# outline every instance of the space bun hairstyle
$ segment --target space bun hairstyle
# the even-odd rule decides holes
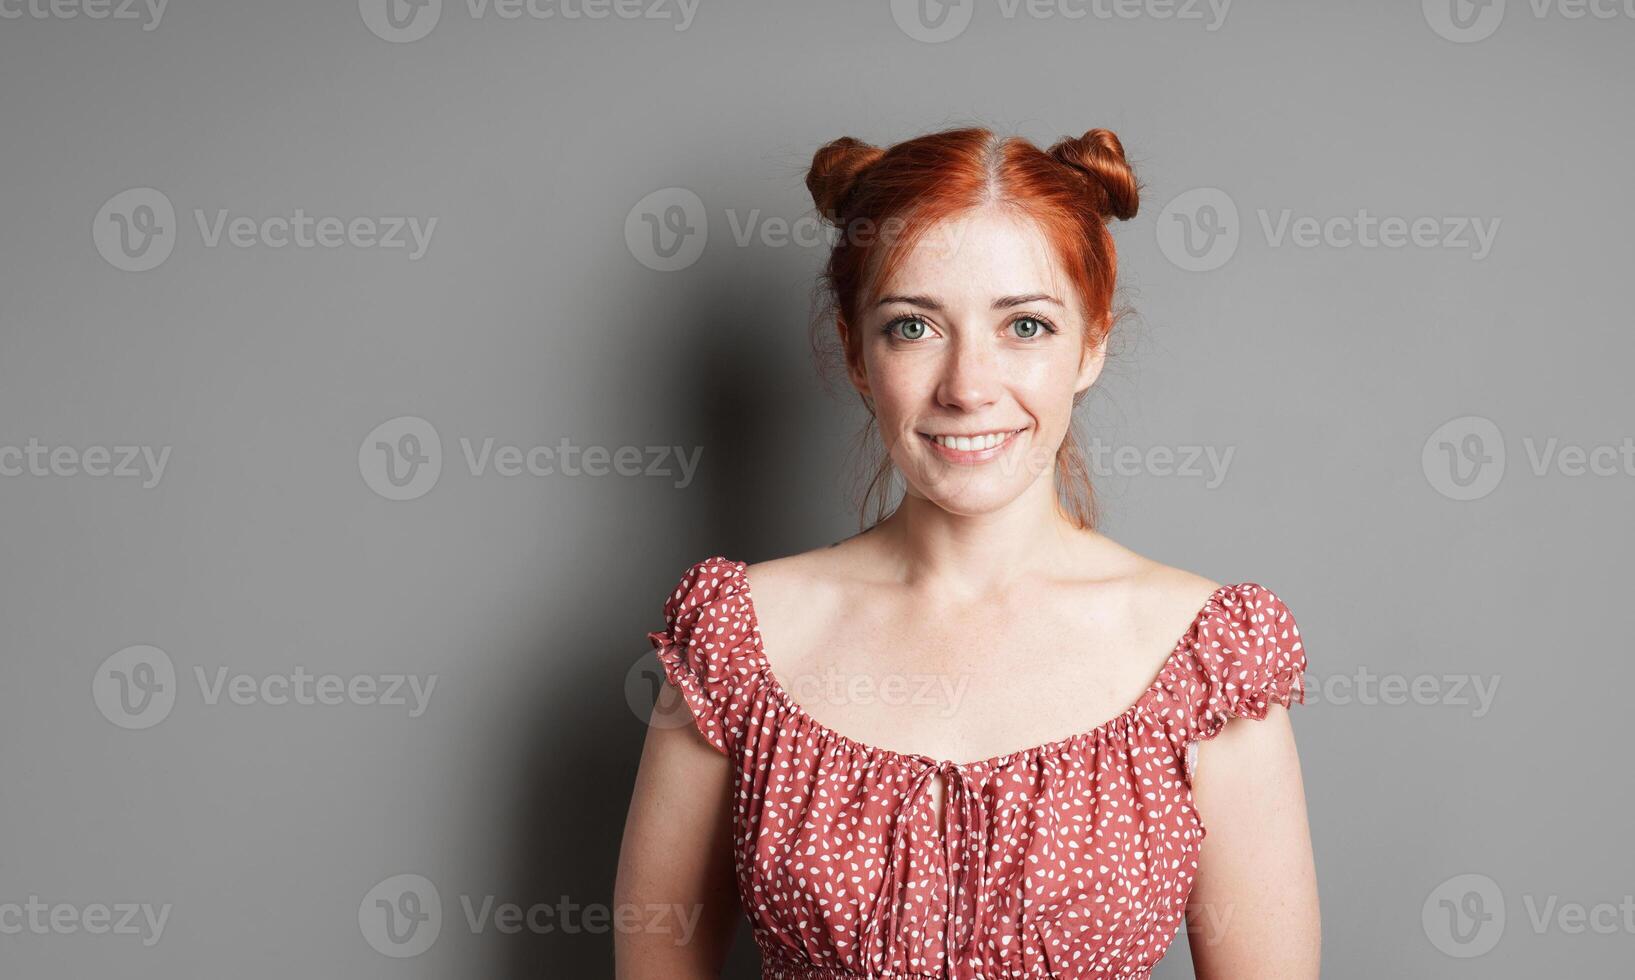
[[[1087,325],[1084,340],[1087,349],[1103,345],[1118,318],[1112,310],[1118,261],[1107,221],[1129,219],[1137,213],[1140,187],[1117,136],[1108,129],[1092,129],[1077,137],[1064,137],[1045,150],[1020,137],[998,137],[988,129],[969,127],[923,135],[882,149],[849,136],[834,140],[815,152],[805,181],[817,212],[838,231],[819,285],[819,311],[812,324],[814,349],[823,364],[837,359],[853,369],[861,358],[861,313],[876,304],[883,285],[925,232],[940,222],[986,206],[1000,206],[1035,222],[1071,281]],[[1095,501],[1082,449],[1072,427],[1057,454],[1055,477],[1060,505],[1077,527],[1095,527]],[[883,493],[890,474],[890,457],[882,454],[860,502],[865,523],[869,502],[880,493],[875,522],[888,515]],[[874,433],[873,409],[865,399],[871,417],[865,439]],[[839,358],[833,358],[833,341],[839,341]]]
[[[1126,159],[1122,145],[1114,133],[1105,129],[1093,129],[1078,138],[1062,138],[1047,151],[1051,157],[1084,175],[1087,194],[1094,198],[1094,208],[1103,219],[1128,220],[1136,215],[1139,199],[1139,186]]]
[[[885,155],[885,151],[851,137],[842,137],[819,149],[815,155],[806,179],[806,184],[818,212],[831,223],[838,226],[842,221],[842,210],[853,191],[858,185],[860,176]]]

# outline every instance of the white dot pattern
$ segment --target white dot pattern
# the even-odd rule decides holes
[[[665,628],[648,634],[670,681],[684,696],[705,739],[734,762],[733,840],[738,894],[763,957],[763,980],[862,980],[866,978],[1145,978],[1167,951],[1181,924],[1205,830],[1191,801],[1189,748],[1216,735],[1231,717],[1264,718],[1271,704],[1304,703],[1305,656],[1295,620],[1277,595],[1253,582],[1222,586],[1208,598],[1147,691],[1121,714],[1087,732],[997,757],[963,764],[869,746],[822,725],[789,696],[769,669],[743,563],[717,555],[690,566],[664,606]],[[946,782],[945,826],[940,829],[927,793],[937,775]]]

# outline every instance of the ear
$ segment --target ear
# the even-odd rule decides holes
[[[1082,349],[1080,363],[1075,385],[1075,393],[1083,392],[1093,385],[1099,376],[1105,364],[1107,332],[1103,332],[1099,340],[1092,346],[1088,346]]]
[[[865,400],[872,400],[872,392],[860,350],[856,357],[846,356],[848,378]],[[848,328],[844,321],[838,318],[835,322],[837,336],[843,352],[848,350],[847,343]]]

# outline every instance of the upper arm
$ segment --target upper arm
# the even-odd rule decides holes
[[[628,812],[615,886],[615,961],[618,980],[700,980],[718,975],[738,919],[732,833],[734,767],[747,710],[740,683],[757,669],[755,623],[741,563],[719,555],[691,564],[663,604],[663,626],[648,633],[665,678],[654,706]]]
[[[1190,951],[1199,980],[1230,980],[1251,975],[1259,980],[1306,980],[1320,976],[1320,921],[1317,883],[1298,754],[1287,707],[1273,703],[1263,719],[1231,720],[1213,739],[1198,743],[1197,768],[1192,780],[1193,801],[1206,832],[1186,913]]]
[[[739,915],[732,859],[731,832],[732,781],[728,758],[705,739],[688,719],[689,710],[674,687],[664,684],[647,732],[624,831],[615,886],[615,974],[618,980],[700,980],[719,976]]]

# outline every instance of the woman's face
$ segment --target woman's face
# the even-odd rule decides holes
[[[1082,305],[1044,238],[1029,220],[995,208],[982,208],[929,229],[882,288],[877,306],[860,311],[861,359],[852,369],[852,380],[873,402],[880,431],[909,491],[951,512],[963,515],[990,513],[1011,503],[1040,478],[1050,479],[1055,456],[1070,426],[1074,395],[1092,385],[1104,361],[1102,348],[1085,351],[1086,318]]]

